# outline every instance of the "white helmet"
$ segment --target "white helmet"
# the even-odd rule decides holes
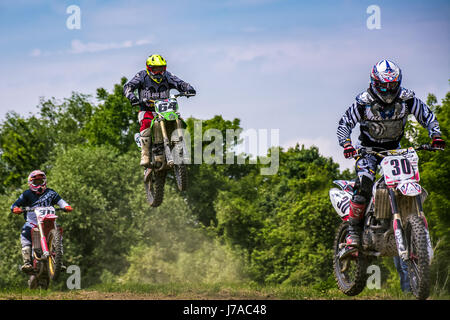
[[[401,70],[398,65],[393,62],[389,60],[382,60],[375,65],[374,65],[371,71],[371,89],[377,96],[380,100],[388,104],[392,103],[399,93],[401,88],[400,86],[402,78]]]

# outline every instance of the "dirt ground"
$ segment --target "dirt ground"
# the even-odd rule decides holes
[[[245,294],[237,296],[236,294],[233,295],[225,290],[214,294],[209,293],[205,294],[191,292],[176,294],[135,293],[129,292],[101,292],[97,291],[75,290],[77,291],[63,292],[54,292],[46,294],[40,294],[32,295],[28,294],[12,293],[0,294],[0,300],[240,300],[244,299],[249,300],[271,300],[276,298],[269,295]]]

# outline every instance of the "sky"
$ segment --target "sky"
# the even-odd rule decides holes
[[[139,71],[144,69],[146,57],[154,53],[161,54],[168,62],[168,70],[196,87],[197,97],[180,101],[181,114],[205,120],[220,113],[225,119],[241,118],[241,125],[245,130],[279,129],[279,144],[285,148],[296,145],[317,146],[321,154],[332,157],[343,169],[353,167],[353,161],[344,159],[336,134],[338,121],[357,95],[368,87],[370,68],[381,59],[391,59],[399,64],[403,73],[403,86],[413,90],[419,98],[426,100],[428,93],[434,93],[440,102],[449,90],[450,68],[449,57],[450,1],[399,1],[360,0],[350,1],[230,0],[114,1],[88,0],[82,1],[0,0],[0,119],[4,119],[7,112],[14,111],[24,116],[36,112],[40,97],[62,100],[75,92],[95,95],[96,89],[101,87],[110,90],[124,76],[130,79]],[[66,26],[74,12],[66,10],[73,4],[80,9],[79,29]],[[374,12],[368,9],[372,4],[380,8],[379,20],[373,20]],[[379,22],[379,29],[368,28],[368,21]],[[351,138],[357,141],[357,128]]]

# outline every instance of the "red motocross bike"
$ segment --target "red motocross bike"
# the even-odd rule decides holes
[[[34,289],[40,287],[44,289],[48,288],[50,281],[56,281],[60,275],[63,266],[62,262],[63,254],[62,235],[63,231],[61,226],[56,223],[58,216],[54,215],[56,211],[66,211],[62,208],[46,207],[26,207],[21,209],[26,212],[35,212],[37,220],[37,225],[33,224],[31,232],[32,246],[32,259],[33,269],[30,273],[30,277],[28,283],[30,289]]]

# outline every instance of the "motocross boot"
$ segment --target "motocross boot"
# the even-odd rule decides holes
[[[145,167],[149,167],[150,165],[150,158],[151,132],[151,128],[147,128],[140,132],[141,152],[141,158],[140,165]]]
[[[29,273],[34,270],[33,269],[31,258],[31,246],[27,246],[22,248],[22,256],[24,263],[22,267],[21,266],[21,271],[27,273]]]
[[[350,209],[348,223],[349,221],[348,234],[346,241],[345,252],[341,255],[341,259],[357,251],[360,246],[361,224],[363,218],[366,205],[365,202],[365,198],[356,194],[350,202]]]

